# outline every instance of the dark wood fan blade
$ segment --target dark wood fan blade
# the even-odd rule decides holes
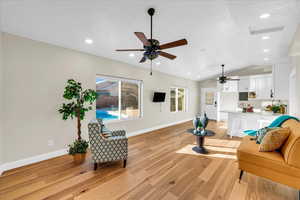
[[[159,55],[165,57],[169,59],[173,59],[172,60],[176,58],[176,56],[165,52],[159,51],[158,50]]]
[[[134,33],[144,45],[145,46],[150,46],[151,44],[150,43],[147,39],[144,33],[142,32],[134,32]]]
[[[188,43],[186,39],[182,39],[180,40],[164,44],[159,46],[159,49],[163,49],[172,48],[184,45],[187,45]]]
[[[143,49],[118,49],[115,51],[146,51]]]
[[[146,61],[146,57],[145,56],[141,58],[143,59],[140,60],[140,63],[142,63]]]
[[[233,79],[229,78],[225,80],[232,81],[239,81],[241,79]]]

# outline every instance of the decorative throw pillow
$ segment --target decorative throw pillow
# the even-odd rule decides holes
[[[259,144],[260,144],[264,136],[265,136],[269,129],[268,127],[264,127],[264,128],[259,129],[256,134],[256,143]]]
[[[278,129],[281,127],[276,127],[268,128],[270,127],[265,127],[263,128],[262,128],[257,131],[256,138],[256,143],[259,144],[261,143],[264,137],[267,133],[269,131]]]
[[[103,120],[100,118],[96,118],[96,119],[100,125],[103,125]]]
[[[107,138],[111,137],[111,134],[107,132],[103,132],[105,133],[100,133],[100,135],[103,139],[107,139]]]
[[[270,151],[274,151],[280,148],[284,143],[289,136],[290,134],[290,129],[288,128],[275,128],[277,129],[270,130],[266,133],[261,142],[259,146],[259,151],[262,152]]]

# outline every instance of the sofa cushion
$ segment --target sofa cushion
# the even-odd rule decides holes
[[[288,128],[275,128],[277,129],[270,130],[267,132],[263,139],[260,143],[259,147],[259,151],[262,152],[274,151],[280,148],[284,143],[290,134],[290,129]]]
[[[281,153],[276,151],[270,152],[259,152],[259,146],[260,145],[256,144],[255,140],[251,140],[251,136],[245,136],[238,149],[237,154],[239,160],[245,162],[254,164],[254,165],[263,167],[271,170],[290,175],[291,176],[296,176],[300,178],[300,168],[296,168],[288,165],[289,164],[286,164],[282,154]],[[243,169],[246,170],[248,169]]]
[[[284,145],[282,146],[281,151],[283,155],[286,162],[287,163],[292,166],[299,168],[300,168],[300,122],[297,121],[293,119],[289,119],[291,120],[288,120],[282,124],[282,127],[289,127],[290,131],[290,135]]]

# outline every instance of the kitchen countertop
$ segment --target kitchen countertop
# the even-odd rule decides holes
[[[278,116],[282,115],[282,114],[265,111],[255,112],[244,112],[237,110],[236,111],[232,110],[223,110],[219,112],[231,113],[236,114],[252,115],[256,115],[269,116]]]

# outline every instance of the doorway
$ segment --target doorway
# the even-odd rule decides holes
[[[206,113],[208,118],[212,120],[218,120],[218,112],[217,108],[218,104],[218,92],[217,88],[201,88],[201,114]]]

